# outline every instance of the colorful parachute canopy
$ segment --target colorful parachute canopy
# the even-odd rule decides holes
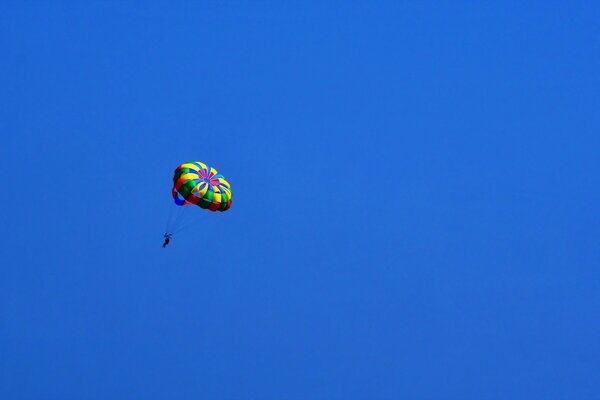
[[[213,211],[226,211],[231,207],[232,194],[230,185],[225,179],[217,170],[198,161],[183,163],[175,169],[173,180],[174,184],[172,191],[172,195],[176,204],[182,206],[192,204],[198,205],[199,207]]]

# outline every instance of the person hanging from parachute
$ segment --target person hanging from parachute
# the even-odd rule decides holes
[[[173,180],[174,185],[171,192],[175,205],[182,208],[189,205],[195,205],[201,208],[211,211],[226,211],[231,207],[232,195],[231,186],[221,173],[220,175],[215,168],[209,167],[204,163],[196,161],[181,164],[175,169]],[[170,226],[171,222],[171,217],[169,219],[164,237],[163,249],[169,244],[174,234],[188,226]],[[173,224],[176,225],[177,221]]]
[[[164,236],[165,239],[163,244],[162,247],[165,248],[170,242],[172,234],[165,233]]]

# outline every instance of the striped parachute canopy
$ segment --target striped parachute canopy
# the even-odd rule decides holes
[[[172,189],[172,195],[176,205],[181,206],[193,204],[205,209],[212,211],[225,211],[229,209],[231,205],[232,196],[231,187],[223,175],[219,174],[215,168],[209,167],[203,163],[198,161],[184,163],[178,166],[175,170],[173,179],[174,185]]]

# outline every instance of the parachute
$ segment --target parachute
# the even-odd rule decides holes
[[[173,178],[174,184],[172,191],[172,195],[175,202],[178,206],[183,206],[191,204],[197,205],[202,208],[212,211],[225,211],[229,209],[231,205],[231,187],[227,180],[213,168],[207,166],[203,163],[197,161],[182,164],[175,169],[175,173]]]
[[[175,204],[178,210],[175,211],[177,215],[173,218],[173,208],[170,212],[165,237],[170,237],[174,234],[186,228],[199,220],[197,214],[188,219],[182,219],[182,209],[187,208],[186,206],[196,206],[214,212],[219,211],[224,212],[230,208],[232,200],[232,193],[230,183],[214,168],[210,167],[203,163],[198,161],[184,163],[180,165],[175,169],[173,179],[173,186],[171,192]]]

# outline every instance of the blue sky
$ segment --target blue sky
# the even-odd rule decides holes
[[[8,399],[494,399],[598,399],[600,359],[600,113],[600,6],[591,2],[411,2],[213,1],[209,2],[4,2],[0,8],[0,173],[2,177],[0,316],[0,397]],[[231,211],[215,214],[199,211],[189,217],[201,219],[162,250],[162,235],[169,211],[172,171],[179,163],[196,159],[215,165],[231,182],[234,194]]]

